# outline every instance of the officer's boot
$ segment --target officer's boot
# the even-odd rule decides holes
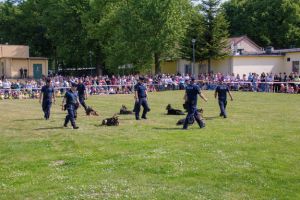
[[[72,124],[73,129],[78,129],[79,128],[74,121]]]
[[[185,118],[183,129],[186,130],[187,130],[188,126],[189,118],[187,116],[186,119]]]
[[[200,119],[197,117],[198,118],[195,117],[196,120],[200,128],[204,128],[205,126],[205,125],[204,121]]]

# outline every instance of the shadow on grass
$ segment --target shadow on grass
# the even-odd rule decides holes
[[[204,120],[211,120],[216,119],[221,117],[219,116],[214,116],[212,117],[204,117]]]
[[[180,127],[155,127],[152,129],[157,130],[171,130],[169,131],[174,130],[182,130],[182,129],[181,125]]]
[[[37,118],[33,119],[23,119],[11,120],[15,122],[20,121],[35,121],[46,120],[43,118]]]
[[[64,129],[64,127],[60,127],[62,126],[58,127],[52,127],[44,128],[40,128],[32,129],[37,131],[40,130],[51,130],[60,129]]]
[[[128,121],[135,120],[134,116],[133,118],[123,119],[123,118],[119,120],[122,121]]]

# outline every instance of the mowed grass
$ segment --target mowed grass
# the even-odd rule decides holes
[[[208,102],[199,101],[199,107],[203,107],[207,127],[200,130],[195,123],[187,132],[174,124],[184,116],[167,116],[165,108],[169,102],[176,108],[182,108],[183,91],[151,93],[149,99],[151,110],[148,120],[135,121],[133,116],[120,116],[120,127],[107,127],[99,126],[102,119],[117,113],[122,104],[133,107],[133,95],[92,96],[86,102],[100,113],[100,117],[86,117],[81,107],[79,111],[78,125],[81,129],[62,128],[65,112],[60,110],[61,98],[53,108],[50,121],[43,120],[41,108],[37,100],[17,100],[0,101],[0,199],[194,199],[300,199],[300,95],[252,93],[233,93],[234,101],[228,101],[228,119],[219,118],[219,108],[212,92],[203,91],[208,98]]]

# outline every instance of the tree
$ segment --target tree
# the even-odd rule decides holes
[[[65,66],[73,67],[84,66],[89,66],[89,48],[87,38],[87,31],[82,21],[84,13],[88,12],[90,8],[88,0],[43,0],[43,3],[40,2],[42,12],[43,12],[42,22],[45,27],[47,27],[47,37],[52,41],[54,48],[54,57],[60,61],[58,62],[63,62]]]
[[[196,39],[195,48],[195,61],[199,62],[200,61],[205,60],[205,58],[203,54],[203,47],[201,47],[198,43],[203,40],[205,30],[204,21],[204,16],[199,11],[199,7],[193,7],[192,12],[187,29],[186,34],[185,36],[181,42],[181,57],[188,60],[192,60],[193,53],[192,44],[192,39]]]
[[[11,25],[13,24],[17,24],[17,20],[16,17],[19,12],[20,14],[20,11],[17,6],[16,7],[12,1],[7,1],[3,3],[0,3],[0,43],[7,43],[11,44],[15,43],[16,37],[14,33],[14,27]]]
[[[186,26],[186,14],[189,13],[190,4],[188,0],[170,0],[166,1],[154,0],[130,0],[126,1],[114,1],[114,3],[107,1],[105,5],[100,1],[95,1],[95,4],[106,6],[106,13],[100,16],[99,21],[95,29],[99,38],[103,38],[105,36],[105,41],[101,39],[106,56],[106,63],[111,70],[116,69],[119,65],[132,64],[139,68],[150,68],[154,57],[155,69],[156,73],[160,73],[160,60],[167,57],[175,57],[178,52],[178,44],[185,32]],[[98,6],[99,10],[104,7]],[[106,34],[108,29],[110,34]]]
[[[196,40],[196,44],[195,48],[196,54],[196,60],[200,61],[204,60],[208,60],[208,72],[211,73],[211,59],[219,59],[224,57],[228,55],[228,23],[225,19],[224,15],[220,7],[220,0],[202,0],[200,4],[195,7],[195,11],[194,16],[191,20],[186,37],[182,50],[184,56],[186,57],[191,54],[191,41],[194,37]]]
[[[230,22],[230,31],[231,35],[247,35],[256,42],[259,46],[267,46],[271,45],[277,48],[288,48],[292,46],[300,46],[300,15],[299,17],[300,9],[300,4],[299,0],[246,0],[240,1],[234,0],[230,0],[223,5],[226,15],[227,20]]]

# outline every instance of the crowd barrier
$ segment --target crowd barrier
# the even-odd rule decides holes
[[[300,93],[300,82],[257,82],[241,81],[236,82],[223,82],[231,88],[229,89],[235,91],[264,92],[269,92],[292,93]],[[130,94],[134,92],[134,84],[127,84],[125,85],[99,85],[95,86],[91,85],[86,86],[89,95],[112,94]],[[30,99],[39,98],[41,88],[21,88],[19,89],[0,89],[0,100],[7,99]],[[171,90],[182,90],[186,87],[185,83],[174,84],[170,83],[169,84],[146,84],[150,92],[155,92]],[[198,80],[197,83],[202,90],[215,90],[215,89],[219,83],[214,81],[208,81]],[[62,97],[66,91],[70,87],[54,87],[56,97]]]

